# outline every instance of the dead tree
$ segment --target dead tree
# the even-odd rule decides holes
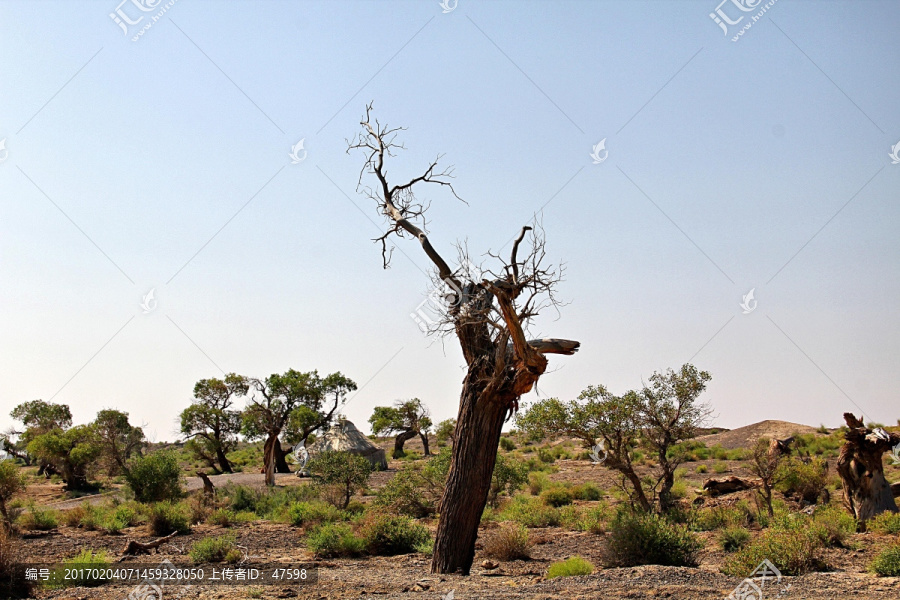
[[[128,540],[126,547],[122,550],[121,556],[144,554],[149,554],[151,550],[158,550],[160,546],[169,541],[177,535],[177,530],[166,536],[158,538],[149,542],[142,543],[135,540]]]
[[[209,498],[213,498],[216,494],[216,489],[209,477],[205,472],[201,471],[197,471],[196,473],[198,477],[202,480],[204,488],[203,493],[204,497]]]
[[[387,243],[392,236],[416,239],[434,266],[436,291],[444,291],[440,317],[427,328],[433,333],[456,334],[467,366],[461,394],[450,470],[441,504],[440,520],[435,540],[431,572],[468,574],[473,563],[478,526],[488,497],[502,425],[517,408],[520,397],[531,390],[547,367],[546,353],[573,355],[580,345],[577,341],[551,339],[527,340],[525,329],[541,309],[559,306],[553,292],[561,279],[561,269],[546,265],[544,237],[529,226],[523,227],[513,242],[508,261],[495,254],[488,254],[495,263],[494,269],[484,270],[471,264],[464,246],[458,246],[460,265],[455,271],[432,245],[425,229],[425,206],[416,199],[413,190],[430,183],[443,187],[460,200],[451,183],[452,168],[438,169],[440,155],[417,176],[397,185],[388,181],[385,160],[404,147],[394,141],[402,128],[390,128],[373,120],[371,104],[367,107],[360,134],[348,144],[348,150],[360,150],[366,155],[357,188],[374,201],[387,221],[387,230],[380,238],[384,268],[389,265],[392,250]],[[531,231],[526,257],[517,255],[524,238]],[[362,185],[366,175],[374,178],[372,187]]]
[[[882,429],[871,430],[851,413],[844,413],[844,419],[849,429],[845,434],[846,441],[841,448],[837,464],[837,471],[842,480],[845,506],[858,520],[860,527],[864,529],[866,521],[885,511],[898,512],[891,486],[886,480],[884,475],[883,454],[889,451],[900,442],[900,433],[888,433]]]

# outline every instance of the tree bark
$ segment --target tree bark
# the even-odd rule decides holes
[[[429,437],[427,432],[420,431],[419,434],[421,440],[423,444],[424,450],[424,455],[427,456],[431,455],[429,445]]]
[[[445,491],[440,504],[440,519],[435,541],[431,572],[436,573],[456,573],[469,574],[474,557],[478,527],[487,501],[501,432],[510,399],[491,394],[485,387],[481,375],[470,368],[464,383],[456,429],[456,440],[452,448],[452,461]]]
[[[899,512],[890,485],[885,479],[882,455],[900,442],[900,434],[894,433],[874,432],[864,426],[863,422],[850,413],[845,413],[844,418],[849,428],[845,435],[846,441],[841,449],[837,464],[837,470],[842,480],[845,506],[857,519],[864,530],[866,521],[883,512]]]
[[[404,457],[404,446],[406,441],[416,436],[418,432],[412,431],[403,431],[395,437],[395,442],[392,456],[395,460]]]
[[[220,471],[224,473],[232,473],[233,471],[232,467],[221,445],[217,445],[216,450],[216,457]]]

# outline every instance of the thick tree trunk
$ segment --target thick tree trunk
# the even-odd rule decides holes
[[[427,432],[420,432],[419,435],[422,441],[424,449],[424,455],[427,456],[431,455],[429,445],[429,437]]]
[[[487,501],[502,427],[511,398],[499,397],[486,392],[484,382],[471,368],[464,383],[456,430],[456,440],[452,449],[452,462],[441,504],[440,520],[436,536],[431,571],[435,573],[469,573],[474,557],[478,526]]]
[[[275,450],[276,456],[275,467],[276,473],[291,473],[290,467],[286,461],[289,451],[283,449],[281,443],[276,441]]]
[[[216,457],[218,464],[218,468],[221,472],[226,473],[232,473],[233,471],[232,467],[223,449],[220,445],[217,445],[216,450]]]
[[[884,476],[883,454],[900,442],[900,434],[895,433],[875,432],[865,427],[861,420],[849,413],[845,413],[844,417],[849,429],[845,435],[846,441],[841,450],[836,469],[842,480],[845,506],[857,519],[863,529],[866,521],[883,512],[899,512],[891,488]]]
[[[275,481],[276,451],[276,445],[278,442],[277,434],[273,435],[269,434],[264,445],[264,462],[265,484],[268,486],[275,486]]]
[[[418,434],[414,431],[404,431],[396,436],[392,456],[395,460],[404,457],[404,446],[406,441],[416,436]]]

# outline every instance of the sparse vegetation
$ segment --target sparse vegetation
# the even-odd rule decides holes
[[[530,555],[531,543],[527,529],[520,524],[505,524],[498,529],[493,531],[486,539],[484,543],[484,551],[486,556],[502,560],[529,559]]]
[[[633,566],[651,564],[674,566],[696,566],[698,552],[703,545],[702,541],[685,526],[671,522],[664,517],[653,513],[634,512],[624,509],[619,511],[611,525],[605,553],[605,562],[612,566]]]
[[[579,556],[573,556],[564,561],[552,563],[547,572],[547,579],[552,579],[558,577],[564,577],[584,575],[590,575],[593,571],[594,567],[589,561]]]

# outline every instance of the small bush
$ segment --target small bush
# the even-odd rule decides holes
[[[53,529],[57,527],[59,523],[59,514],[56,510],[42,508],[32,505],[29,511],[22,513],[18,520],[19,526],[27,530],[34,530],[45,531]]]
[[[199,540],[192,545],[189,551],[189,555],[194,564],[205,563],[236,562],[241,559],[241,552],[235,547],[235,538],[229,534],[224,536],[212,537]]]
[[[868,566],[868,570],[872,573],[881,576],[897,577],[900,576],[900,543],[896,543],[880,551]]]
[[[374,514],[362,527],[361,534],[365,542],[366,549],[370,554],[387,556],[414,552],[417,546],[428,541],[431,537],[427,528],[407,517],[384,514]]]
[[[190,524],[188,511],[184,505],[180,503],[176,504],[171,502],[166,501],[155,504],[150,508],[148,523],[151,532],[155,535],[161,536],[170,534],[175,531],[181,534],[186,534],[190,532]]]
[[[670,566],[697,566],[697,553],[703,545],[702,541],[685,526],[672,523],[662,516],[650,513],[635,513],[620,509],[610,527],[610,534],[606,550],[606,562],[612,566],[633,566],[651,564]]]
[[[373,465],[364,457],[346,452],[325,451],[319,454],[308,463],[308,469],[314,481],[323,491],[325,499],[331,502],[341,509],[346,508],[355,492],[365,486],[371,473],[374,469]]]
[[[502,560],[529,559],[531,544],[527,529],[520,524],[506,524],[493,532],[484,543],[484,552],[486,556]]]
[[[491,484],[488,496],[488,502],[490,506],[497,507],[499,503],[499,497],[500,493],[505,492],[508,496],[512,496],[527,480],[529,471],[526,464],[511,457],[497,455],[492,477]]]
[[[180,498],[182,494],[181,482],[182,476],[177,457],[173,452],[165,451],[160,451],[143,456],[139,456],[132,459],[124,477],[136,500],[143,502],[152,502],[170,500]]]
[[[297,526],[307,526],[311,524],[316,524],[324,522],[332,522],[344,519],[344,513],[333,506],[333,505],[322,502],[296,502],[291,505],[288,512],[288,518],[292,525]]]
[[[0,598],[21,598],[32,597],[33,584],[16,573],[16,563],[20,562],[22,549],[19,541],[7,527],[0,525]]]
[[[696,467],[696,473],[700,474],[704,474],[708,472],[708,466],[705,464],[701,464]]]
[[[589,575],[593,572],[593,565],[585,559],[579,556],[574,556],[564,561],[551,564],[547,573],[547,579],[572,576]]]
[[[778,470],[781,476],[781,482],[775,487],[789,497],[793,496],[803,500],[808,503],[816,503],[827,487],[827,464],[825,459],[817,457],[806,463],[795,458],[784,461]]]
[[[86,509],[82,506],[79,506],[66,510],[60,512],[60,521],[65,525],[69,527],[77,527],[81,526],[82,520],[86,514]]]
[[[801,527],[786,529],[778,527],[766,530],[754,541],[728,558],[721,569],[724,574],[744,578],[750,573],[765,559],[769,560],[785,575],[800,575],[823,566],[818,554],[822,544],[816,534]]]
[[[695,512],[691,520],[693,529],[697,531],[709,531],[729,526],[745,526],[749,524],[749,517],[748,512],[737,506],[717,506],[712,508],[702,509]]]
[[[589,482],[575,486],[571,491],[574,498],[586,501],[599,501],[602,497],[602,492],[597,486]]]
[[[530,493],[535,496],[540,494],[545,488],[549,487],[550,483],[549,477],[546,473],[539,471],[530,472],[528,476],[528,488]]]
[[[562,487],[556,487],[545,490],[541,495],[541,499],[546,505],[556,507],[564,506],[572,503],[572,494],[566,489]]]
[[[847,539],[857,531],[857,523],[855,518],[837,505],[831,505],[816,512],[813,520],[812,529],[816,534],[825,547],[845,547]]]
[[[63,566],[50,573],[50,579],[44,584],[50,588],[79,587],[94,587],[102,585],[109,580],[103,576],[103,570],[109,568],[111,562],[106,552],[101,550],[96,552],[89,549],[85,549],[73,558],[63,561]]]
[[[714,463],[713,468],[714,473],[719,474],[723,474],[728,471],[728,467],[727,463],[721,461],[717,461],[719,462]]]
[[[883,512],[867,522],[867,530],[878,534],[891,535],[900,533],[900,513],[888,512]]]
[[[741,549],[750,541],[751,535],[750,531],[743,527],[737,526],[730,526],[723,529],[719,532],[718,539],[724,551],[730,553]]]
[[[518,495],[503,509],[499,515],[500,520],[516,522],[530,528],[555,526],[560,524],[560,513],[558,509],[544,504],[539,500],[528,496]]]
[[[350,526],[343,523],[326,523],[310,531],[306,539],[307,548],[319,558],[344,557],[357,556],[362,553],[365,547],[365,541],[354,535]]]
[[[606,504],[600,504],[589,508],[585,508],[572,505],[566,506],[559,510],[561,525],[567,529],[579,531],[588,531],[596,534],[605,533],[607,525],[611,518],[611,510]]]
[[[506,437],[501,437],[499,445],[501,449],[507,452],[510,452],[516,449],[516,444],[510,439]]]

